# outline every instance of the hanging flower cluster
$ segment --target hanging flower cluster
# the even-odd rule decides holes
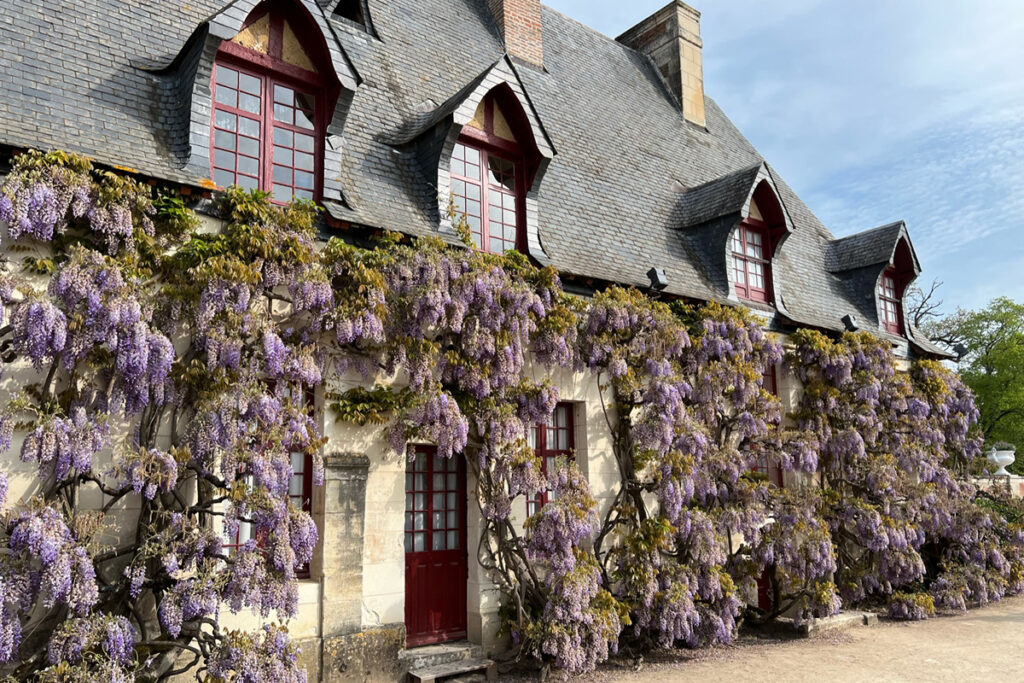
[[[732,641],[743,603],[737,582],[748,583],[756,567],[740,561],[750,544],[757,544],[768,516],[766,486],[748,474],[759,458],[772,456],[769,447],[780,419],[778,401],[762,388],[762,374],[781,359],[780,348],[751,317],[712,304],[697,312],[653,302],[635,292],[613,289],[598,295],[580,325],[581,357],[586,365],[610,380],[609,404],[616,419],[614,454],[625,477],[597,540],[603,549],[606,533],[612,534],[609,551],[600,554],[623,602],[630,607],[633,637],[667,647],[680,643],[691,646]]]
[[[134,247],[135,231],[151,236],[155,230],[150,217],[154,211],[148,188],[132,179],[111,173],[94,171],[90,162],[82,157],[61,152],[42,153],[37,151],[30,151],[18,157],[17,163],[0,188],[0,220],[9,224],[8,235],[14,241],[24,236],[47,242],[70,229],[77,229],[80,224],[97,237],[114,253],[122,246]]]
[[[976,503],[977,490],[960,476],[981,450],[972,429],[979,416],[968,391],[957,377],[932,361],[920,361],[907,372],[899,372],[885,343],[866,334],[847,334],[836,342],[814,332],[802,331],[793,336],[796,345],[789,364],[806,384],[797,420],[819,442],[819,468],[824,491],[816,510],[827,521],[836,555],[835,581],[844,602],[887,601],[891,617],[922,619],[934,612],[933,604],[962,609],[1021,590],[1020,569],[1004,553],[1019,559],[1021,547],[1003,521]]]

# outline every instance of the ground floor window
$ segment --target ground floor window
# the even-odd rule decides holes
[[[544,475],[554,468],[556,459],[560,457],[572,457],[574,446],[574,428],[573,403],[558,403],[548,423],[535,425],[529,430],[528,439],[532,448],[534,448],[541,463],[541,470]],[[550,493],[545,490],[532,499],[527,501],[527,515],[533,515],[548,502]]]

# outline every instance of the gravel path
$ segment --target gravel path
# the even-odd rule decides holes
[[[940,617],[919,623],[882,623],[874,627],[860,627],[811,639],[789,639],[745,637],[735,646],[649,657],[639,672],[634,672],[628,661],[612,661],[582,680],[588,681],[646,683],[666,681],[693,681],[703,683],[758,683],[762,681],[849,683],[971,681],[1024,682],[1024,597],[1019,596],[960,615]],[[563,677],[556,673],[550,679],[558,680]]]

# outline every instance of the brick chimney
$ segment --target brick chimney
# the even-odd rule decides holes
[[[511,56],[539,67],[543,65],[541,14],[540,0],[488,0],[488,4],[496,21],[507,52]]]
[[[647,55],[653,60],[682,106],[684,119],[701,126],[706,126],[702,63],[702,41],[700,37],[700,12],[678,0],[672,2],[618,37],[617,41]]]

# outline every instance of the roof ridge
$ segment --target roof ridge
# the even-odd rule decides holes
[[[905,222],[902,218],[882,225],[869,228],[840,237],[837,237],[832,240],[833,244],[854,238],[862,237],[871,233],[897,227],[905,227]]]

